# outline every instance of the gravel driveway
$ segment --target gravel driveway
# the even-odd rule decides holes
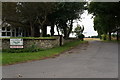
[[[73,49],[66,52],[65,51],[63,55],[62,53],[59,57],[47,59],[45,60],[36,61],[25,63],[18,64],[6,66],[3,66],[3,78],[15,78],[19,77],[24,78],[117,78],[118,76],[118,44],[116,43],[109,42],[93,41],[89,41],[89,43],[88,44],[80,45]]]

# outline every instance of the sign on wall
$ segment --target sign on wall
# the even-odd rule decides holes
[[[23,48],[23,39],[10,39],[10,48]]]

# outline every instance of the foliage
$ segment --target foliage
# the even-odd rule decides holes
[[[103,40],[107,40],[106,35],[104,34],[102,35],[101,36],[102,41]]]
[[[117,34],[112,34],[112,37],[117,37]]]
[[[50,2],[31,2],[33,3],[27,2],[18,2],[6,3],[7,2],[3,3],[3,13],[4,15],[3,16],[5,20],[6,21],[10,24],[13,24],[10,26],[15,26],[25,28],[25,30],[31,35],[27,35],[33,37],[36,33],[39,36],[46,36],[46,26],[49,25],[51,26],[51,35],[54,35],[54,26],[55,24],[58,28],[56,29],[60,29],[63,33],[65,38],[68,38],[70,33],[71,33],[73,26],[73,20],[78,19],[80,19],[80,16],[83,12],[85,8],[84,9],[86,3],[84,2],[56,2],[58,3]],[[39,30],[41,30],[41,34],[40,32]]]
[[[83,41],[85,36],[83,34],[79,34],[78,37],[79,39]]]
[[[11,20],[14,21],[14,20],[17,21],[15,19],[19,20],[18,19],[18,14],[16,14],[16,9],[17,3],[15,1],[14,3],[8,2],[3,2],[2,5],[2,18],[4,22],[6,19],[7,23],[9,19],[10,22]]]
[[[46,37],[50,37],[50,34],[47,34]]]
[[[83,2],[76,2],[78,3],[74,2],[72,3],[68,2],[66,3],[59,3],[58,8],[56,11],[55,16],[56,14],[56,23],[57,27],[61,30],[64,35],[65,38],[68,38],[72,30],[73,26],[73,20],[82,18],[80,16],[83,12],[85,8],[84,5],[87,3]]]
[[[84,35],[82,34],[84,30],[84,26],[81,27],[78,23],[77,26],[73,32],[74,33],[75,33],[77,38],[79,38],[83,39],[84,37]]]
[[[91,38],[99,38],[99,36],[91,36]]]
[[[78,38],[83,39],[85,36],[83,34],[79,34],[78,37]]]
[[[120,10],[119,6],[120,4],[117,2],[110,2],[112,3],[106,2],[100,2],[102,3],[95,2],[91,2],[89,5],[88,11],[94,15],[94,29],[98,32],[99,36],[103,34],[108,34],[109,32],[109,40],[111,40],[111,34],[113,31],[113,30],[117,29],[119,25],[118,25],[120,20],[119,19],[118,17],[120,16],[119,13],[120,15]]]
[[[31,36],[34,36],[35,23],[36,24],[40,25],[38,26],[37,26],[40,31],[41,29],[41,31],[40,35],[41,33],[40,37],[41,36],[45,35],[43,33],[44,25],[45,25],[47,21],[47,17],[51,12],[52,14],[55,4],[55,3],[50,2],[52,3],[46,2],[36,2],[38,3],[34,2],[30,3],[31,2],[22,2],[19,6],[20,11],[21,15],[25,21],[29,24],[31,28],[30,27],[31,31]]]

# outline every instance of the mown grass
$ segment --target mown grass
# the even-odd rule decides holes
[[[45,58],[52,57],[59,54],[64,51],[69,50],[69,49],[78,45],[82,43],[85,43],[87,41],[83,41],[77,40],[77,41],[66,43],[65,45],[53,48],[42,51],[36,52],[32,52],[31,54],[31,52],[17,53],[2,53],[2,65],[14,64],[17,63],[29,61],[34,60],[44,59]]]

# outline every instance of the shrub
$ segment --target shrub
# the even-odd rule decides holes
[[[102,35],[101,36],[102,40],[108,40],[108,35],[104,34]]]
[[[47,34],[46,37],[50,37],[50,34]]]
[[[117,34],[112,34],[112,37],[117,37]]]
[[[86,37],[82,34],[79,34],[78,37],[79,38],[83,41],[83,38]]]

